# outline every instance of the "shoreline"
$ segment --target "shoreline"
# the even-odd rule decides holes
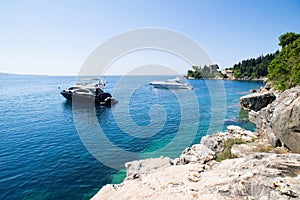
[[[191,78],[185,78],[188,80],[217,80],[232,81],[256,81],[265,83],[267,79],[266,77],[261,78],[247,79],[243,79],[231,78],[233,79],[229,78],[220,78],[222,77],[218,78],[216,77],[214,78],[203,78],[199,79]]]
[[[127,176],[123,182],[119,184],[109,184],[101,188],[97,194],[92,198],[93,200],[102,199],[164,199],[168,198],[177,199],[214,199],[218,198],[223,199],[248,199],[252,197],[257,199],[267,199],[271,197],[278,199],[295,199],[300,198],[300,153],[295,153],[288,147],[284,144],[271,143],[265,126],[259,124],[261,120],[256,120],[260,113],[272,105],[276,107],[280,106],[282,102],[275,101],[263,106],[260,111],[250,111],[251,115],[250,121],[255,123],[257,127],[257,131],[253,132],[243,129],[237,126],[228,126],[226,132],[219,132],[209,136],[204,136],[199,143],[185,149],[182,153],[179,158],[171,159],[167,157],[153,158],[129,162],[125,164],[127,172]],[[290,90],[292,94],[298,94],[290,102],[296,102],[295,106],[299,106],[296,101],[300,100],[300,86],[294,90]],[[286,102],[284,97],[288,96],[289,91],[278,95],[276,99]],[[262,89],[257,93],[253,93],[256,98],[265,98],[260,96],[267,91]],[[258,169],[254,166],[260,166],[258,171],[254,173],[252,172]],[[246,166],[242,167],[246,162]]]

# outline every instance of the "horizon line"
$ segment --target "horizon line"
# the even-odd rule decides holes
[[[0,75],[11,75],[28,76],[61,76],[68,76],[81,77],[90,76],[92,77],[99,76],[97,77],[102,76],[177,76],[184,76],[187,74],[132,74],[128,75],[120,74],[112,74],[100,75],[96,74],[92,75],[92,74],[87,75],[83,75],[67,74],[41,74],[23,73],[16,73],[0,72]]]

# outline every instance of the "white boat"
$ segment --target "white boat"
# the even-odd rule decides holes
[[[150,85],[154,86],[155,88],[172,89],[190,89],[192,90],[193,88],[189,83],[180,81],[179,77],[178,77],[174,79],[170,79],[163,81],[156,81],[150,82]]]

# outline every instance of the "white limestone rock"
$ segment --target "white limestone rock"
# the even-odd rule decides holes
[[[180,163],[183,164],[194,163],[198,163],[203,164],[215,158],[215,153],[204,145],[202,144],[197,144],[185,149],[182,153],[180,157]]]

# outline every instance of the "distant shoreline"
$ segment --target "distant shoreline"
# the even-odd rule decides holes
[[[191,78],[185,78],[188,80],[217,80],[232,81],[255,81],[262,82],[266,82],[267,78],[263,77],[265,78],[259,78],[251,79],[253,78],[249,79],[239,79],[233,78],[235,79],[230,79],[214,78],[203,78],[199,79]]]

